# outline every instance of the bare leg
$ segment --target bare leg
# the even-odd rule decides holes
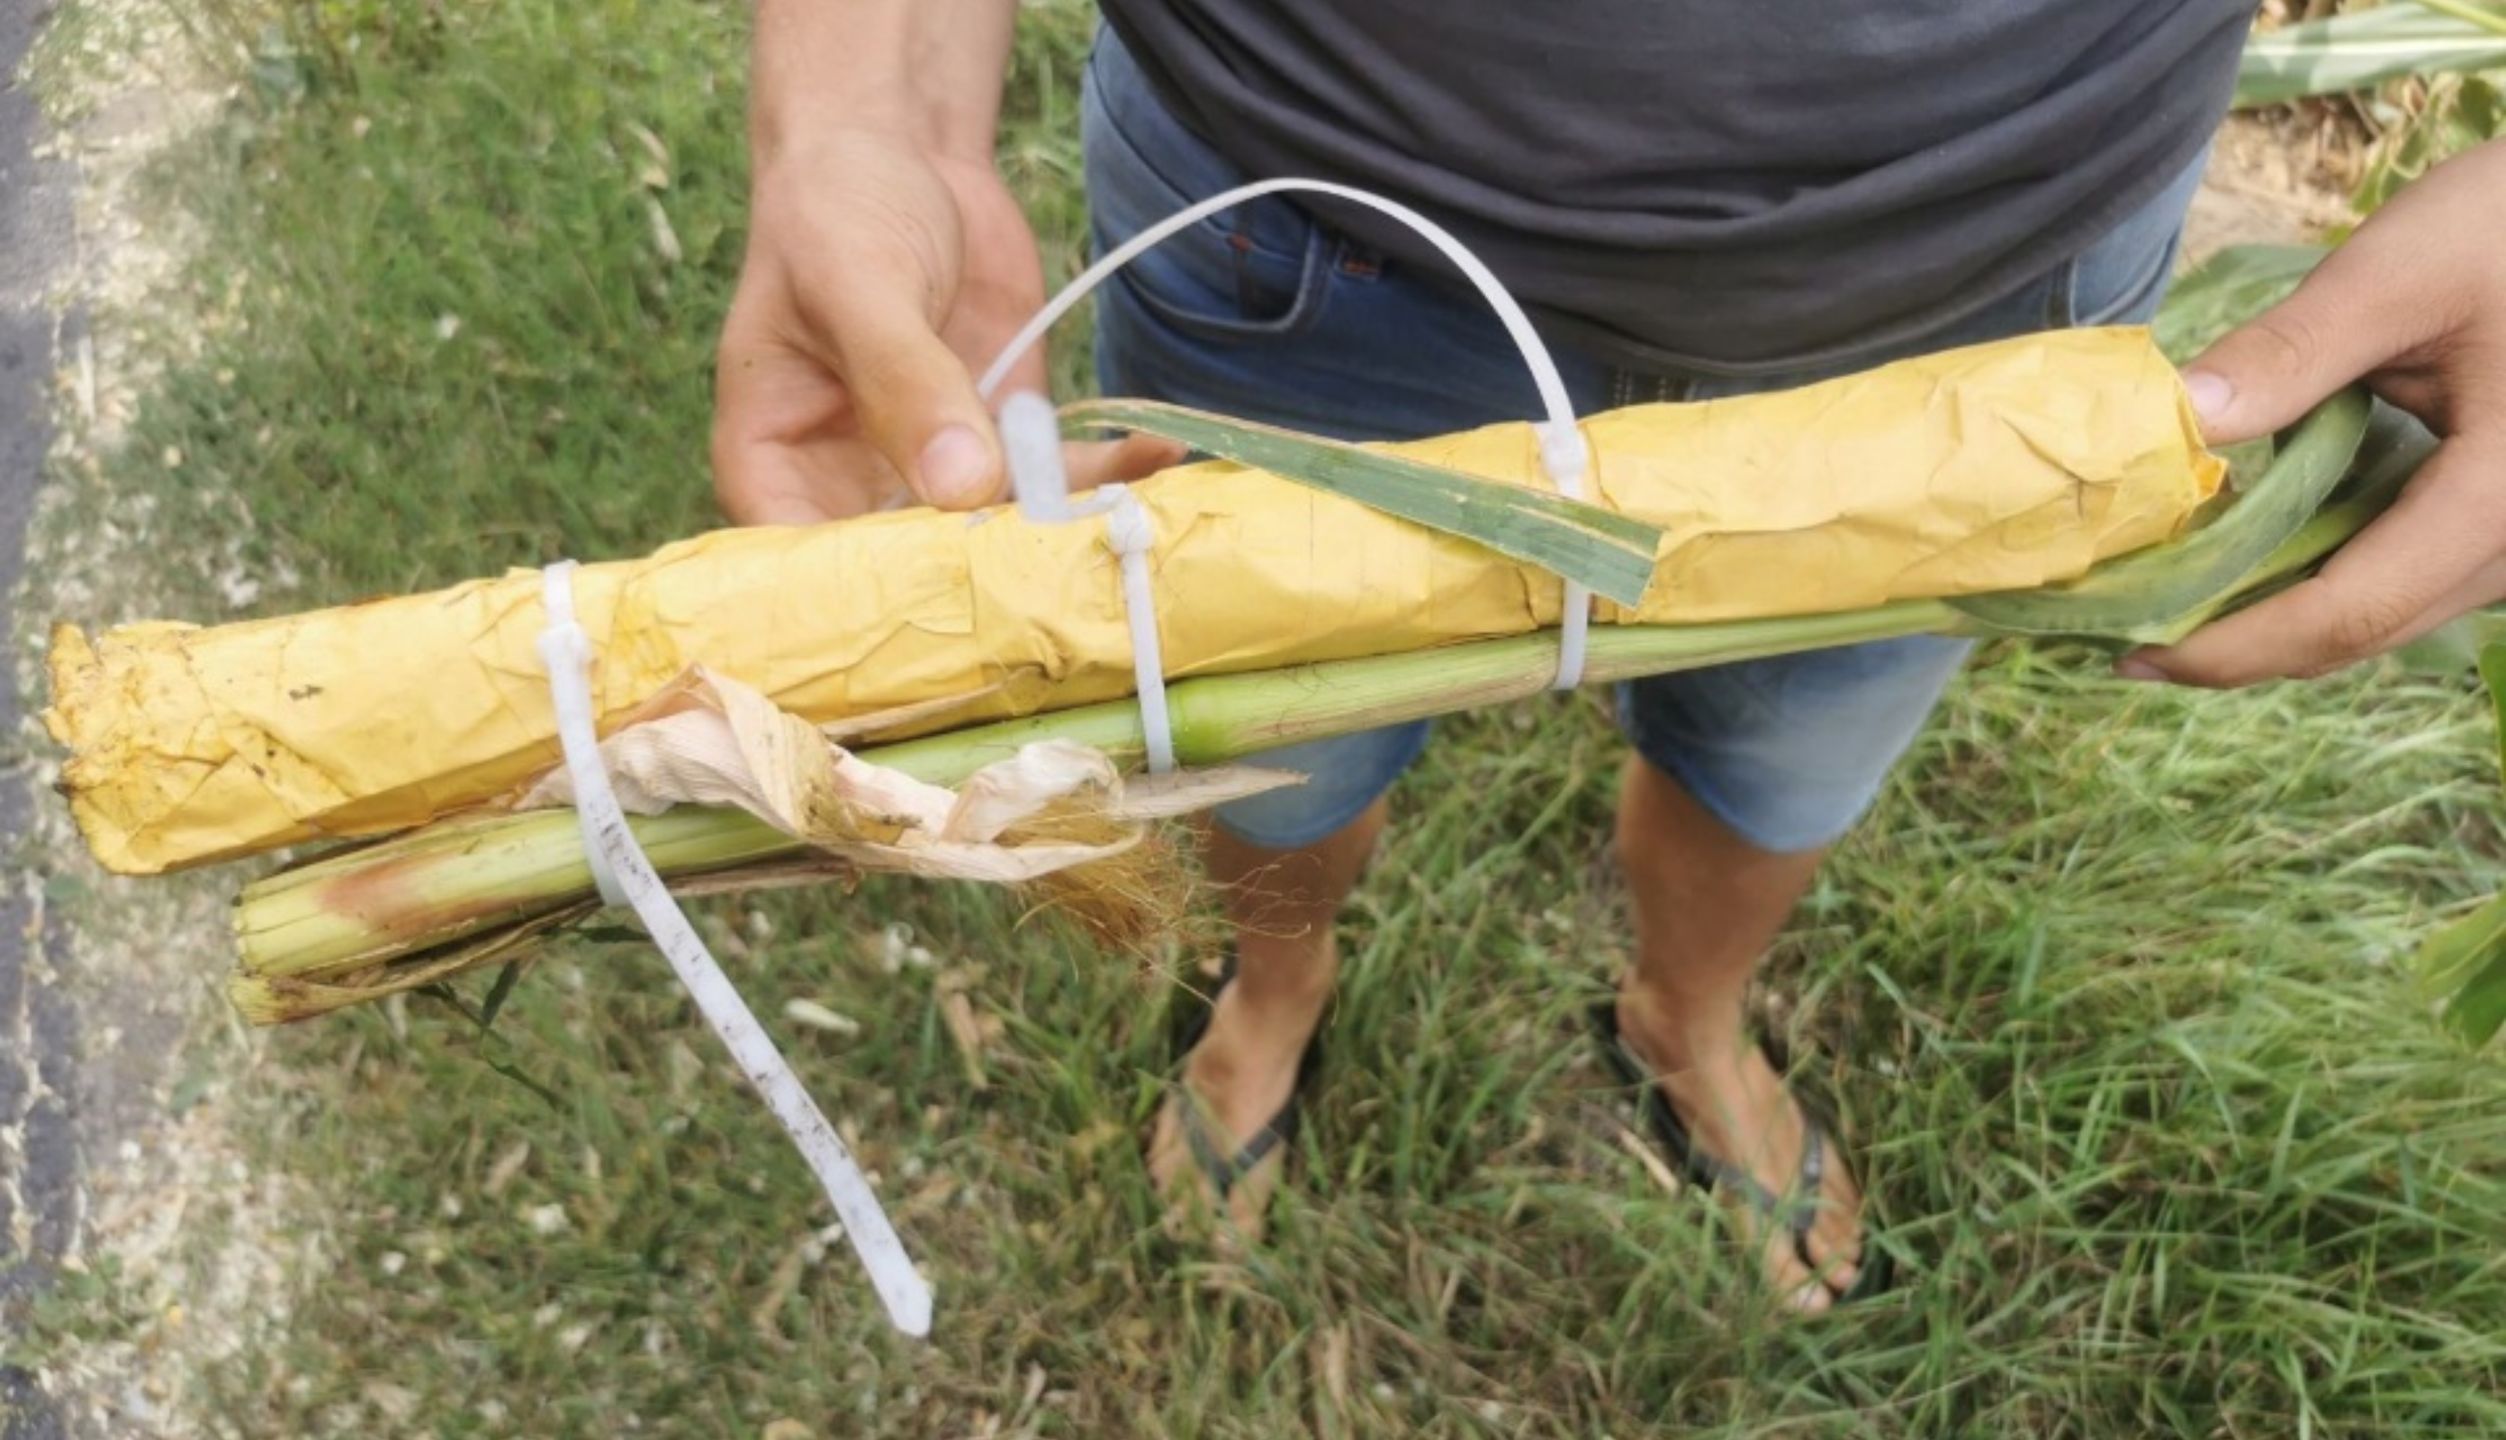
[[[1226,908],[1236,930],[1237,977],[1219,995],[1209,1028],[1184,1065],[1184,1085],[1214,1131],[1241,1143],[1265,1126],[1287,1102],[1303,1052],[1329,1000],[1339,966],[1332,924],[1361,875],[1384,826],[1387,808],[1380,798],[1355,821],[1313,847],[1291,851],[1260,850],[1213,826],[1205,834],[1204,861],[1212,879],[1224,888]],[[1162,1116],[1150,1149],[1150,1172],[1162,1190],[1196,1175],[1172,1106]],[[1265,1166],[1265,1175],[1237,1185],[1228,1208],[1240,1227],[1256,1228],[1276,1170]]]
[[[1760,1050],[1744,1037],[1742,1011],[1746,988],[1757,966],[1815,873],[1825,851],[1778,853],[1755,849],[1700,806],[1673,778],[1632,755],[1623,774],[1616,838],[1636,920],[1636,955],[1618,999],[1620,1025],[1629,1045],[1656,1073],[1667,1097],[1701,1148],[1751,1172],[1771,1193],[1787,1197],[1795,1187],[1804,1140],[1800,1114]],[[1860,1253],[1860,1194],[1841,1157],[1829,1154],[1821,1212],[1809,1245],[1827,1284],[1801,1265],[1786,1234],[1763,1236],[1766,1273],[1778,1292],[1805,1310],[1825,1309],[1832,1300],[1827,1287],[1849,1288]]]

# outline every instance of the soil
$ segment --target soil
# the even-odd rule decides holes
[[[2243,244],[2283,244],[2325,240],[2358,218],[2348,202],[2362,167],[2357,134],[2336,115],[2295,113],[2231,117],[2217,136],[2207,173],[2188,220],[2184,246],[2185,262],[2193,264],[2222,248]]]
[[[57,939],[27,868],[8,863],[0,873],[0,1324],[52,1281],[79,1230],[78,1125],[65,1091],[72,1084],[74,1016],[65,997],[47,983],[41,956]],[[35,158],[49,128],[31,92],[6,82],[23,61],[44,15],[31,0],[7,0],[0,4],[0,635],[11,632],[24,543],[50,442],[51,377],[62,317],[51,299],[51,280],[70,235],[71,179],[64,164]],[[25,1370],[0,1366],[0,1440],[48,1440],[63,1433],[57,1410]],[[0,763],[0,836],[24,837],[39,802],[25,765]],[[8,737],[20,733],[22,707],[13,667],[0,664],[0,758],[13,753]]]
[[[219,992],[231,875],[129,886],[96,871],[49,792],[58,757],[31,718],[11,711],[4,753],[25,806],[0,812],[8,833],[0,955],[0,1222],[0,1322],[32,1333],[33,1374],[0,1375],[0,1440],[209,1434],[195,1379],[284,1328],[297,1278],[316,1272],[323,1242],[294,1177],[246,1162],[237,1093],[284,1091]],[[41,229],[18,244],[0,207],[0,258],[0,316],[36,316],[35,410],[0,435],[15,444],[0,494],[24,505],[22,567],[14,533],[0,527],[11,647],[0,697],[41,696],[41,627],[54,616],[111,622],[164,614],[216,614],[235,563],[232,553],[156,516],[155,497],[104,467],[166,357],[186,355],[218,321],[186,279],[197,233],[150,188],[152,168],[216,120],[230,96],[197,60],[200,31],[168,0],[65,0],[45,18],[32,0],[0,0],[0,65],[43,17],[58,29],[38,48],[42,73],[0,108],[0,170],[10,167],[10,120],[47,195]],[[24,1327],[28,1302],[42,1289],[85,1297],[65,1327]],[[21,177],[0,178],[21,205]]]

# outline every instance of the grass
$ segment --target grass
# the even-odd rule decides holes
[[[1840,1111],[1906,1279],[1865,1311],[1805,1327],[1770,1317],[1710,1207],[1665,1194],[1637,1158],[1578,1018],[1619,967],[1624,920],[1601,844],[1619,745],[1589,699],[1555,700],[1454,723],[1399,794],[1400,827],[1351,913],[1324,1077],[1269,1246],[1232,1264],[1160,1240],[1136,1145],[1165,1073],[1169,983],[976,890],[898,883],[708,903],[701,918],[764,1015],[806,998],[860,1022],[853,1036],[772,1021],[822,1104],[847,1122],[941,1295],[931,1346],[890,1336],[801,1167],[649,951],[578,940],[526,978],[489,1041],[421,1003],[289,1030],[257,1098],[264,1164],[307,1178],[338,1264],[309,1280],[286,1340],[211,1376],[214,1427],[232,1435],[685,1435],[1078,1436],[2445,1435],[2506,1429],[2506,1066],[2445,1042],[2394,965],[2436,918],[2498,884],[2501,833],[2485,718],[2471,684],[2378,671],[2317,685],[2207,697],[2108,682],[2091,655],[2012,644],[1981,660],[1799,915],[1769,971],[1763,1022],[1800,1056],[1799,1084]],[[205,267],[250,323],[171,369],[108,483],[166,495],[233,493],[258,517],[255,563],[304,577],[264,609],[447,581],[507,564],[636,551],[711,521],[704,462],[709,346],[734,271],[742,210],[740,7],[682,0],[303,3],[217,144],[185,166],[182,188],[221,241]],[[1091,24],[1084,6],[1053,0],[1026,10],[1006,154],[1061,272],[1077,255],[1075,84]],[[943,1017],[963,996],[987,1038],[971,1062]]]

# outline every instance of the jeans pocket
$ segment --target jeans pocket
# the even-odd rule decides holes
[[[1293,336],[1312,328],[1321,313],[1332,274],[1326,238],[1317,233],[1299,258],[1263,257],[1229,245],[1220,254],[1197,248],[1198,236],[1178,235],[1140,255],[1107,282],[1153,317],[1185,335],[1211,340],[1244,341]],[[1109,247],[1100,239],[1099,254]],[[1224,269],[1224,280],[1212,273]]]
[[[1302,209],[1279,197],[1263,197],[1196,222],[1138,256],[1112,282],[1154,317],[1186,334],[1213,339],[1250,339],[1291,335],[1309,327],[1321,308],[1333,271],[1335,238]],[[1082,90],[1082,145],[1094,248],[1100,255],[1189,206],[1245,182],[1246,177],[1167,111],[1111,32],[1102,32]]]

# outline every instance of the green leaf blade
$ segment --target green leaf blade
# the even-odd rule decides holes
[[[1064,407],[1063,420],[1072,429],[1120,429],[1159,435],[1206,453],[1333,493],[1436,530],[1471,540],[1512,559],[1534,564],[1623,605],[1637,605],[1651,580],[1662,533],[1658,528],[1603,508],[1340,442],[1156,402],[1095,399]]]
[[[2314,245],[2238,245],[2221,251],[2173,284],[2151,327],[2154,339],[2166,357],[2181,367],[2218,339],[2286,297],[2330,253],[2326,247]]]
[[[2506,65],[2506,35],[2490,18],[2489,7],[2456,6],[2457,13],[2439,13],[2422,4],[2399,3],[2253,35],[2241,59],[2235,102],[2237,109],[2273,105],[2301,98],[2363,90],[2399,76],[2473,71]]]
[[[1955,598],[1947,603],[1985,625],[2012,633],[2100,635],[2145,640],[2171,640],[2170,623],[2243,588],[2245,580],[2311,519],[2349,472],[2367,433],[2373,403],[2365,391],[2352,388],[2325,402],[2293,428],[2261,478],[2200,528],[2103,563],[2076,581],[2037,589]]]
[[[2506,778],[2506,638],[2485,643],[2478,654],[2477,669],[2491,698],[2499,755],[2501,778]]]
[[[2487,1043],[2506,1023],[2506,894],[2491,899],[2479,909],[2428,937],[2415,956],[2414,967],[2422,994],[2445,1001],[2442,1019],[2467,1043],[2475,1047]]]

